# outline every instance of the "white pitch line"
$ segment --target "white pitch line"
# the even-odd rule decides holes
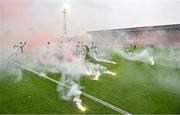
[[[115,111],[124,115],[130,115],[132,114],[126,111],[111,104],[104,101],[89,94],[85,92],[82,92],[82,95],[90,99],[95,101],[96,102],[105,106]],[[14,61],[10,60],[11,62],[20,67],[24,69],[32,72],[40,76],[49,80],[53,82],[61,85],[67,87],[65,88],[70,88],[68,86],[62,83],[61,83],[58,81],[51,78],[46,75],[42,75],[42,74],[29,68],[18,63]]]
[[[69,87],[67,86],[66,85],[61,83],[58,81],[51,78],[44,74],[38,72],[32,69],[22,65],[12,60],[10,60],[12,63],[24,69],[29,71],[42,77],[43,78],[45,78],[51,81],[61,85],[64,86]]]
[[[113,110],[118,112],[119,113],[123,114],[124,115],[130,115],[132,114],[122,109],[115,106],[100,99],[86,93],[87,92],[82,92],[82,96],[83,95],[88,98],[93,100],[98,103],[103,105]]]

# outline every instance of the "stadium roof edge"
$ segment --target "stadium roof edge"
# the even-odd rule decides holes
[[[136,27],[125,28],[115,29],[111,29],[101,30],[87,31],[87,34],[91,34],[95,33],[99,32],[97,33],[101,32],[105,32],[120,31],[134,31],[149,30],[157,29],[162,30],[173,30],[171,29],[175,30],[174,29],[180,30],[180,24],[169,24],[167,25],[160,25],[150,26]]]

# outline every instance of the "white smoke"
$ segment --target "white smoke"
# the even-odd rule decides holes
[[[133,61],[139,61],[153,65],[154,65],[155,61],[154,62],[154,58],[152,54],[150,49],[144,49],[139,51],[135,51],[131,52],[133,51],[128,51],[127,49],[119,48],[121,49],[116,48],[115,50],[114,48],[114,52],[120,56],[121,56],[126,59]]]
[[[21,81],[22,77],[22,72],[20,68],[16,68],[16,66],[15,66],[9,62],[8,62],[6,58],[2,55],[0,58],[0,75],[1,73],[0,79],[6,79],[7,77],[11,77],[14,82],[18,82]]]
[[[16,76],[16,81],[20,81],[23,77],[22,78],[22,73],[23,69],[29,68],[26,70],[29,70],[35,73],[38,73],[38,75],[43,76],[47,75],[49,73],[58,73],[60,78],[59,83],[58,87],[57,85],[57,90],[59,93],[60,98],[66,100],[73,100],[77,106],[80,110],[84,111],[86,110],[83,106],[82,101],[80,98],[81,93],[77,95],[76,96],[76,92],[81,92],[80,79],[83,75],[89,75],[94,76],[94,80],[98,80],[102,73],[110,74],[111,75],[116,75],[116,74],[110,71],[105,67],[99,64],[94,64],[85,60],[85,56],[74,56],[74,50],[77,50],[74,46],[74,41],[64,41],[63,46],[64,47],[59,47],[59,43],[48,43],[38,47],[39,48],[36,47],[28,52],[25,51],[24,53],[19,52],[19,53],[15,55],[13,49],[8,52],[9,56],[5,56],[4,58],[6,63],[8,63],[7,66],[2,66],[6,69],[1,69],[2,71],[7,73],[13,76]],[[109,61],[103,58],[92,55],[97,61],[103,61],[101,62],[111,63],[111,61]],[[9,61],[9,60],[13,60],[19,64],[24,66],[20,68]],[[76,84],[76,91],[74,88]],[[13,67],[8,67],[8,66],[12,66]],[[71,95],[70,97],[70,93],[71,91]],[[73,89],[73,94],[72,92]]]
[[[179,48],[158,48],[160,49],[155,49],[151,50],[153,51],[153,54],[155,58],[154,58],[158,65],[164,66],[167,67],[176,68],[180,68],[180,52]]]

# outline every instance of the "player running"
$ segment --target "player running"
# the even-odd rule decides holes
[[[15,55],[15,57],[19,55],[19,54],[23,55],[24,51],[24,47],[26,44],[26,42],[22,43],[24,42],[20,42],[17,44],[13,45],[14,54],[13,52],[10,57],[14,57]]]

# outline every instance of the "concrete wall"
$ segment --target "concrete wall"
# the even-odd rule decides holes
[[[159,26],[143,27],[129,28],[123,29],[119,29],[105,30],[91,31],[87,32],[88,36],[91,40],[91,41],[96,43],[97,45],[109,47],[180,47],[180,24],[177,24],[173,25],[165,25]]]

